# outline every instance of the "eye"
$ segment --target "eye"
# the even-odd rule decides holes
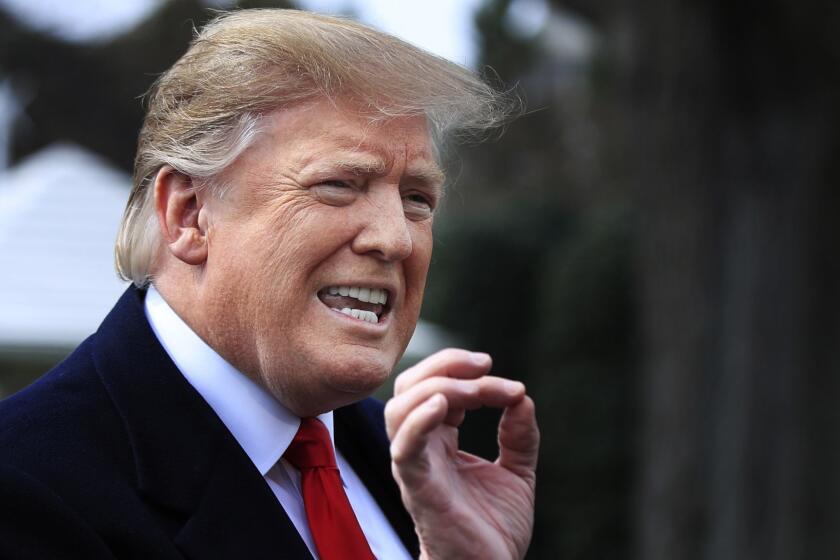
[[[342,206],[347,205],[353,202],[358,194],[358,190],[353,182],[335,179],[330,179],[319,183],[309,188],[319,201],[332,206]]]
[[[432,216],[434,209],[434,202],[431,198],[424,194],[418,193],[410,193],[403,196],[403,205],[406,216],[410,219],[417,221],[428,219]]]
[[[327,186],[338,188],[354,188],[350,182],[341,180],[329,180],[323,182],[322,185]]]

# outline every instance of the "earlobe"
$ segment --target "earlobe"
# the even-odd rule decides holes
[[[172,255],[188,265],[202,265],[207,259],[208,244],[207,239],[207,224],[201,200],[190,177],[179,172],[169,166],[164,166],[158,172],[154,184],[155,207],[161,234],[164,244]]]

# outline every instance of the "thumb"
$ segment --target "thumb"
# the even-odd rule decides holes
[[[538,455],[540,436],[535,414],[535,406],[533,400],[525,395],[517,404],[505,409],[499,424],[499,442],[500,454],[498,462],[501,466],[521,476],[532,475],[536,469]]]

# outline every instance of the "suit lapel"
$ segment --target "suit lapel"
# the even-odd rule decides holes
[[[294,527],[258,472],[251,466],[252,476],[243,477],[244,469],[234,460],[229,460],[219,457],[218,462],[204,488],[203,500],[175,537],[176,544],[187,558],[203,559],[218,558],[277,559],[281,558],[312,559],[310,553]]]
[[[307,548],[263,478],[214,412],[178,371],[151,331],[143,311],[143,293],[130,287],[107,317],[94,337],[94,357],[100,377],[121,417],[134,454],[137,490],[159,515],[161,523],[187,558],[201,559],[220,558],[311,558]]]
[[[402,503],[398,487],[392,476],[390,467],[389,444],[385,430],[382,404],[372,399],[367,399],[358,403],[336,410],[334,432],[337,447],[352,466],[381,509],[410,554],[414,557],[419,556],[419,546],[413,523]]]

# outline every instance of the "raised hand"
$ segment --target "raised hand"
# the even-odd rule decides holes
[[[488,355],[449,348],[436,354],[402,373],[396,380],[394,397],[387,403],[385,411],[387,429],[391,442],[392,471],[401,490],[403,502],[414,520],[421,547],[421,558],[448,560],[467,559],[523,559],[530,541],[533,525],[536,468],[539,440],[533,401],[526,394],[522,383],[488,375],[492,362]],[[493,463],[458,449],[458,429],[467,411],[484,406],[505,408],[498,427],[499,457]]]

